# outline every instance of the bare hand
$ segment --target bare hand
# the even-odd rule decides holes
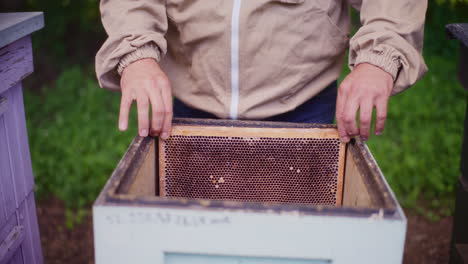
[[[387,105],[393,86],[393,79],[390,74],[377,67],[367,63],[362,63],[355,67],[353,71],[343,80],[339,87],[336,110],[336,116],[339,134],[342,141],[348,143],[351,137],[360,135],[363,140],[367,140],[369,138],[373,107],[376,107],[376,114],[375,135],[381,135],[384,129],[387,112]],[[358,109],[360,113],[360,127],[357,126],[356,117]]]
[[[119,120],[119,130],[124,131],[127,129],[129,112],[133,101],[136,100],[137,104],[139,135],[145,137],[150,133],[153,137],[160,135],[162,139],[167,139],[171,133],[172,113],[172,99],[170,83],[166,75],[161,69],[158,63],[153,59],[143,59],[132,63],[126,67],[122,73],[121,80],[121,89],[122,93],[121,100]],[[151,105],[151,122],[149,116],[149,111]]]

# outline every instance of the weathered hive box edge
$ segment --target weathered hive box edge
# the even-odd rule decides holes
[[[349,202],[340,207],[229,201],[162,197],[154,195],[137,195],[139,188],[147,188],[141,192],[150,193],[158,188],[155,181],[150,187],[143,184],[135,184],[144,170],[157,171],[155,159],[157,141],[153,138],[144,138],[136,137],[103,189],[93,207],[93,216],[95,236],[96,263],[127,263],[137,256],[139,263],[180,263],[184,257],[195,255],[202,258],[205,264],[217,256],[223,256],[227,259],[248,257],[263,258],[271,263],[401,263],[402,259],[406,230],[406,218],[394,195],[366,145],[358,139],[348,145],[347,162],[353,162],[354,173],[363,173],[373,176],[360,183],[361,187],[369,189],[366,195],[373,197],[371,201],[367,201],[360,196],[347,194]],[[353,203],[365,203],[371,206],[353,206]],[[213,121],[203,120],[205,124]],[[117,250],[120,254],[112,255]],[[268,126],[272,124],[257,123]],[[185,121],[175,120],[175,123]]]

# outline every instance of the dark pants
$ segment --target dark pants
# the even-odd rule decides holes
[[[309,123],[317,123],[328,124],[333,123],[335,112],[337,92],[337,82],[335,81],[324,90],[317,95],[296,108],[295,110],[264,119],[264,121],[277,121],[286,122]],[[174,116],[181,118],[203,118],[218,119],[215,115],[196,109],[189,107],[178,99],[174,99]]]

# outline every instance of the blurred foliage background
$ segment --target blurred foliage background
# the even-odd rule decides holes
[[[117,130],[119,95],[98,88],[93,69],[94,56],[106,36],[100,21],[99,0],[51,0],[47,1],[33,0],[2,0],[0,7],[1,12],[16,11],[44,11],[46,27],[33,35],[35,62],[35,73],[27,79],[25,86],[25,97],[31,152],[39,198],[53,195],[64,201],[67,207],[71,219],[79,220],[83,207],[92,203],[136,133],[135,112],[130,131],[122,133]],[[462,89],[456,78],[456,61],[459,43],[446,39],[444,26],[449,23],[468,22],[468,0],[429,0],[425,33],[424,55],[430,71],[417,85],[390,100],[387,127],[383,136],[371,138],[368,144],[401,203],[406,207],[413,208],[434,219],[441,215],[451,214],[454,187],[459,174],[459,162],[467,92]],[[354,12],[353,23],[357,28],[359,22],[358,15]],[[349,71],[344,68],[343,75]]]

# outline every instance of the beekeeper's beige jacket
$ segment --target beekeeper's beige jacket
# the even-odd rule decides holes
[[[344,61],[344,54],[349,46],[349,66],[353,68],[360,63],[366,62],[379,67],[393,76],[395,83],[394,93],[400,92],[416,82],[427,70],[422,55],[423,29],[428,0],[178,0],[101,0],[102,20],[109,37],[96,56],[96,69],[99,82],[102,87],[113,90],[119,90],[120,72],[130,63],[142,58],[155,58],[169,77],[175,96],[191,107],[212,113],[221,118],[244,119],[260,119],[292,110],[318,93],[339,77]],[[348,38],[350,25],[349,4],[359,10],[362,26],[352,38]]]

